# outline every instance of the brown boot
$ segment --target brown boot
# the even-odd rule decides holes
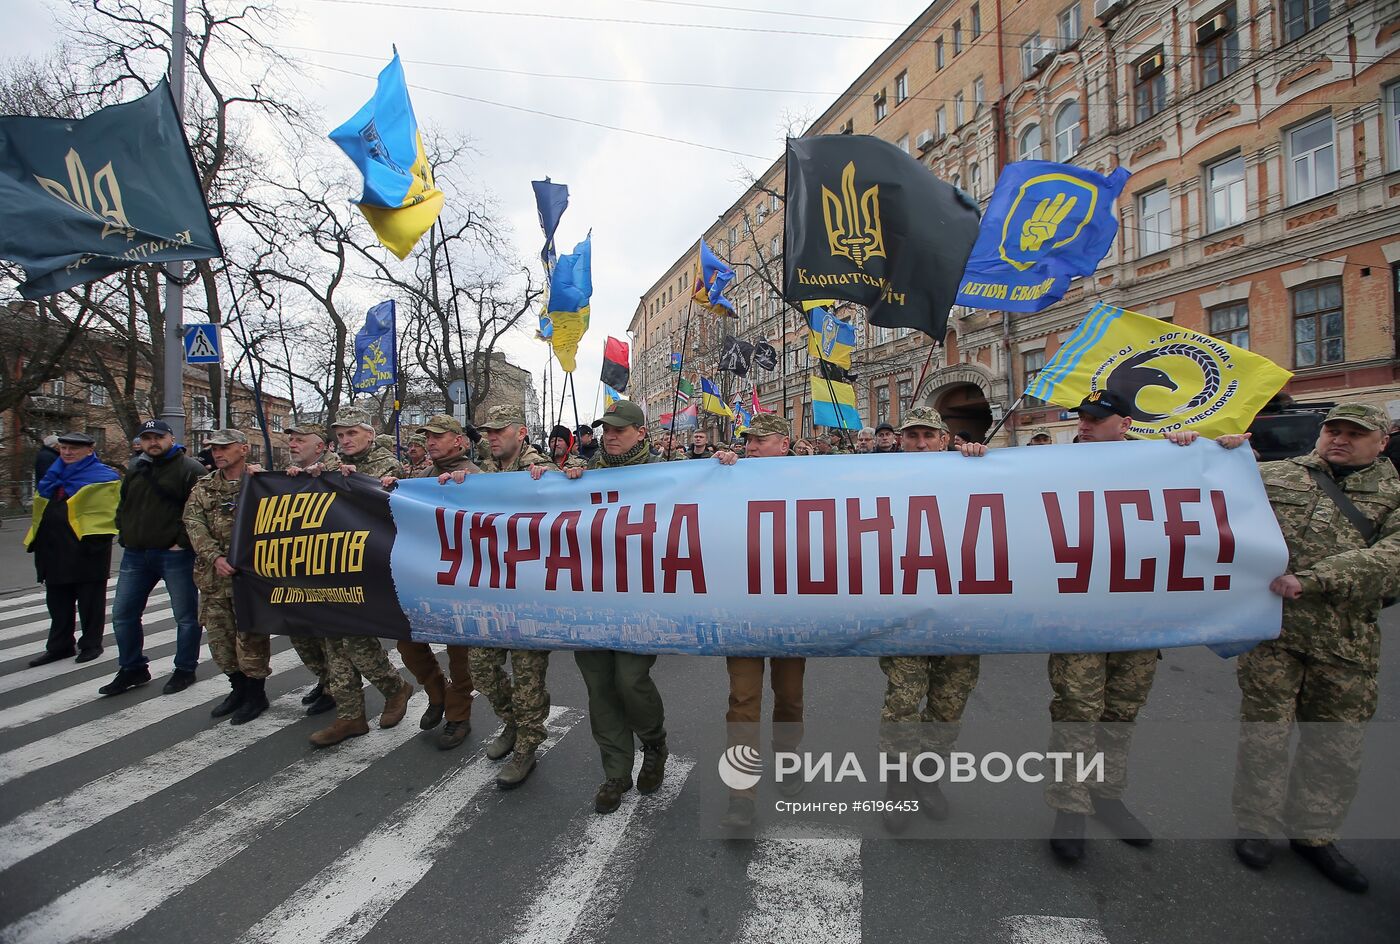
[[[402,721],[405,716],[408,702],[413,690],[413,685],[403,681],[399,690],[394,694],[386,698],[384,708],[379,720],[380,729],[392,728]]]
[[[363,736],[370,731],[364,714],[355,719],[338,719],[329,726],[316,732],[310,736],[310,742],[317,747],[328,747],[339,743],[351,737]]]

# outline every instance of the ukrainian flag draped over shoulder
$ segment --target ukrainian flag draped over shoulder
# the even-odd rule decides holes
[[[401,260],[407,257],[423,234],[435,223],[443,206],[443,192],[435,187],[408,92],[402,65],[396,51],[392,60],[380,73],[374,96],[350,119],[330,133],[330,137],[357,166],[364,178],[363,196],[358,205],[381,242]]]
[[[559,258],[552,269],[550,286],[548,318],[553,328],[548,339],[563,370],[570,373],[575,369],[578,344],[589,326],[592,287],[591,276],[591,235],[577,245],[572,253]]]
[[[1256,414],[1293,375],[1264,357],[1203,334],[1100,302],[1057,351],[1024,392],[1029,396],[1069,407],[1077,406],[1094,391],[1110,390],[1130,406],[1132,413],[1131,433],[1142,438],[1159,438],[1171,430],[1190,429],[1208,437],[1245,432]]]
[[[31,526],[23,541],[26,548],[32,543],[47,506],[61,490],[66,498],[68,521],[78,539],[98,535],[115,535],[117,531],[115,517],[120,495],[120,478],[116,472],[92,455],[72,463],[64,463],[61,459],[54,462],[37,487],[33,504]]]

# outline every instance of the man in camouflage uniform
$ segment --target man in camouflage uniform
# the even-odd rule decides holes
[[[240,725],[256,718],[269,706],[264,689],[270,670],[270,636],[237,631],[232,600],[232,578],[236,570],[227,559],[243,476],[247,471],[248,439],[240,430],[218,429],[204,440],[214,456],[215,471],[197,481],[186,503],[183,521],[196,557],[194,577],[199,594],[200,619],[205,628],[212,657],[231,682],[231,693],[211,712],[213,718],[232,714],[231,724]]]
[[[347,636],[299,637],[319,645],[325,661],[324,691],[308,712],[314,714],[332,707],[337,711],[336,720],[329,726],[313,733],[309,740],[316,747],[327,747],[368,733],[363,692],[363,679],[368,679],[385,696],[385,705],[379,720],[381,728],[393,728],[403,719],[413,689],[402,678],[387,658],[377,637]],[[335,454],[327,449],[324,428],[313,424],[300,424],[287,432],[294,465],[286,471],[291,476],[306,474],[314,476],[345,469]],[[347,450],[352,452],[373,429],[366,429],[368,417],[355,410],[343,411],[334,427],[337,437],[347,443]],[[327,708],[320,708],[321,702],[328,702]],[[376,464],[366,456],[370,466]]]
[[[728,710],[729,746],[744,744],[758,750],[765,663],[764,657],[730,657],[726,658],[729,686]],[[773,694],[773,752],[795,752],[802,738],[805,657],[773,657],[768,660]],[[788,421],[775,414],[758,414],[743,434],[746,458],[774,458],[787,456],[790,446],[790,427]],[[756,788],[732,792],[723,825],[730,828],[748,828],[754,820]],[[803,782],[797,778],[784,778],[778,789],[786,796],[795,796]],[[734,465],[740,457],[733,451],[723,450],[716,453],[716,458],[722,465]]]
[[[1251,868],[1264,869],[1274,856],[1268,835],[1281,824],[1294,849],[1335,884],[1357,893],[1368,888],[1367,878],[1334,845],[1358,785],[1364,728],[1377,708],[1380,635],[1377,621],[1384,597],[1396,594],[1400,581],[1400,481],[1382,452],[1388,443],[1386,414],[1377,407],[1351,401],[1337,405],[1326,416],[1313,453],[1260,465],[1261,476],[1290,553],[1287,572],[1273,581],[1269,588],[1284,599],[1282,634],[1238,657],[1237,673],[1242,693],[1241,728],[1233,801],[1240,837],[1234,845],[1239,858]],[[1321,483],[1334,484],[1365,520],[1354,522]],[[1293,722],[1314,722],[1300,725],[1298,748],[1290,766],[1289,740]]]
[[[1029,431],[1030,435],[1028,440],[1027,445],[1034,446],[1053,445],[1054,443],[1053,437],[1048,428],[1044,427],[1035,427]]]
[[[446,719],[443,731],[438,735],[437,746],[443,750],[455,749],[464,742],[470,731],[470,714],[474,689],[467,646],[447,646],[449,674],[444,676],[441,665],[429,644],[411,640],[398,640],[397,648],[406,666],[426,692],[429,702],[419,722],[421,730],[430,730]],[[408,477],[437,477],[457,471],[468,473],[480,471],[468,456],[467,436],[460,423],[449,415],[436,415],[415,430],[415,435],[423,435],[431,465],[421,473]],[[382,486],[390,489],[405,472],[396,462],[394,467],[380,476]]]
[[[407,478],[424,477],[432,467],[432,461],[427,452],[425,435],[415,432],[408,440],[408,446],[405,452]]]
[[[668,431],[661,435],[658,457],[664,461],[678,461],[688,458],[686,449],[676,445],[676,435]]]
[[[337,457],[328,448],[325,429],[317,424],[299,422],[286,429],[290,463],[287,474],[295,476],[303,473],[316,474],[324,470],[335,470],[339,465]],[[302,704],[308,706],[307,715],[316,715],[333,709],[336,703],[330,692],[327,660],[323,638],[306,635],[290,635],[290,640],[304,666],[316,676],[317,682],[302,698]]]
[[[632,776],[636,746],[639,741],[644,757],[635,783],[639,793],[646,795],[658,791],[664,780],[665,763],[668,755],[662,698],[649,674],[657,656],[609,650],[576,651],[575,659],[586,684],[592,733],[600,748],[606,779],[595,794],[595,810],[602,815],[617,810],[624,794],[634,786]],[[646,439],[646,419],[640,407],[631,401],[621,400],[614,402],[594,424],[602,426],[602,448],[590,464],[589,469],[607,469],[663,462],[651,454]],[[573,480],[582,477],[585,471],[571,468],[564,473]]]
[[[511,649],[472,647],[470,651],[471,670],[478,689],[486,695],[503,726],[486,748],[487,757],[495,761],[511,755],[496,779],[499,789],[513,789],[524,783],[536,766],[536,751],[547,735],[545,724],[550,703],[546,682],[549,654],[546,650]],[[496,471],[503,473],[527,471],[536,479],[555,465],[528,442],[525,417],[518,407],[499,405],[487,410],[484,420],[478,424],[489,444]],[[453,474],[452,481],[463,481],[461,474]],[[511,672],[504,670],[508,658]]]
[[[883,656],[877,661],[888,679],[881,715],[882,728],[881,749],[888,753],[913,753],[924,741],[947,761],[957,736],[962,715],[979,677],[980,659],[979,655],[949,655],[941,656]],[[929,407],[914,407],[905,412],[899,431],[903,453],[945,453],[951,435],[939,412]],[[937,781],[930,784],[919,784],[922,811],[936,820],[946,819],[949,805]],[[887,788],[891,801],[908,800],[915,785],[892,780]],[[896,813],[884,817],[885,826],[893,832],[903,832],[910,822],[904,815]]]

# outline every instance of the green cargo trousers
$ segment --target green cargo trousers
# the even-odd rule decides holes
[[[574,657],[588,689],[588,706],[593,736],[600,749],[606,778],[631,778],[638,739],[645,746],[665,743],[664,708],[661,697],[649,673],[657,656],[609,650],[577,651]]]

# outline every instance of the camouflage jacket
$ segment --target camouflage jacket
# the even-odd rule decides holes
[[[237,502],[243,479],[227,480],[221,471],[216,470],[196,481],[185,506],[183,521],[196,557],[194,569],[194,581],[201,594],[225,599],[231,596],[232,586],[231,578],[219,576],[215,569],[215,559],[227,556],[237,509]]]
[[[425,457],[423,461],[415,465],[406,465],[405,469],[407,478],[418,478],[427,476],[433,468],[433,461],[429,458]]]
[[[368,451],[358,456],[341,455],[340,463],[354,465],[357,472],[379,478],[389,474],[399,479],[405,477],[404,467],[390,451],[373,444]]]
[[[436,477],[442,474],[466,469],[469,473],[481,471],[466,452],[440,461],[434,460],[421,467],[410,469],[407,477],[411,478]]]
[[[537,449],[528,443],[524,443],[514,462],[506,466],[500,466],[498,462],[493,461],[491,469],[483,469],[483,471],[498,472],[512,472],[528,470],[531,465],[540,465],[550,468],[556,467],[552,460],[544,455]]]
[[[1344,478],[1340,487],[1367,518],[1378,524],[1377,539],[1370,547],[1334,502],[1323,493],[1307,470],[1316,468],[1331,476],[1329,465],[1315,453],[1259,465],[1266,491],[1289,551],[1288,572],[1294,574],[1304,587],[1301,599],[1284,602],[1281,643],[1288,648],[1331,657],[1376,669],[1379,660],[1380,638],[1377,622],[1382,598],[1400,593],[1400,479],[1391,463],[1381,460]]]
[[[664,455],[657,457],[662,461],[682,461],[689,458],[688,452],[683,448],[673,448]]]
[[[319,464],[322,470],[328,472],[338,470],[341,464],[341,461],[335,450],[327,449],[313,465]]]
[[[635,461],[627,463],[627,465],[637,465],[667,462],[659,456],[653,456],[650,451],[644,449],[639,454]],[[618,468],[627,466],[606,466],[602,464],[604,453],[601,448],[589,463],[587,469],[599,469]]]

